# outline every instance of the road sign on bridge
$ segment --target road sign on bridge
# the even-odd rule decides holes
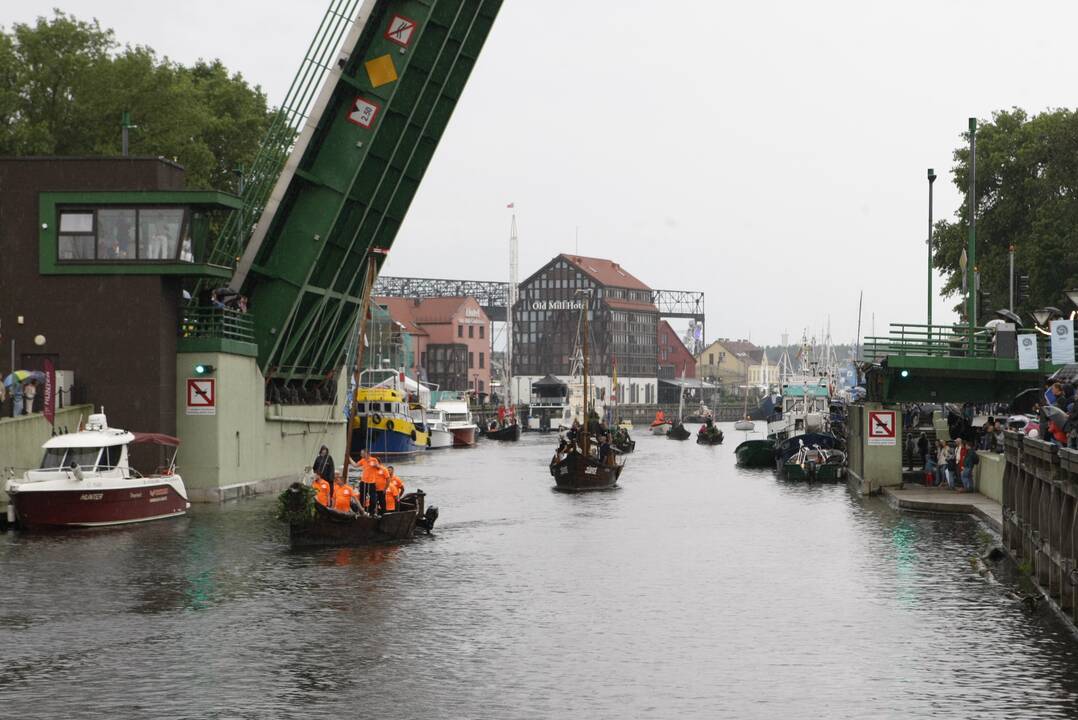
[[[869,411],[867,415],[868,425],[867,442],[868,446],[894,446],[897,442],[896,419],[896,411],[891,410],[887,411]]]

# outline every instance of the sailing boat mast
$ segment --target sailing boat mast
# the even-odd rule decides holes
[[[583,427],[584,435],[584,441],[583,448],[585,457],[590,457],[589,438],[590,422],[588,377],[589,379],[589,351],[588,338],[589,334],[588,317],[588,295],[584,295],[584,300],[582,308],[583,320],[583,385],[584,399],[583,403],[584,413],[584,423]]]
[[[509,248],[509,283],[507,295],[507,309],[506,320],[507,340],[506,363],[506,406],[511,410],[513,406],[512,379],[513,323],[513,310],[517,300],[518,270],[518,242],[515,209],[512,215]],[[512,202],[511,207],[516,204]]]
[[[347,442],[344,454],[342,475],[347,483],[351,449],[353,444],[354,425],[353,421],[355,397],[354,393],[359,387],[367,326],[367,321],[370,308],[370,300],[377,272],[373,258],[368,256],[361,304],[357,326],[358,333],[356,355],[353,371],[353,385],[352,394],[348,400],[349,406],[352,410],[348,417]]]

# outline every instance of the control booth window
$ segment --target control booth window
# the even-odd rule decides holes
[[[104,208],[65,208],[60,210],[57,258],[61,261],[96,261],[113,262],[136,261],[194,261],[189,235],[186,207],[160,207],[130,208],[108,207]]]

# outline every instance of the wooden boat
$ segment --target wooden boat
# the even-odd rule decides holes
[[[724,438],[721,430],[714,426],[709,428],[705,425],[698,431],[696,439],[697,444],[714,445],[718,445],[722,443]]]
[[[404,496],[398,501],[399,509],[379,516],[374,516],[363,513],[340,512],[315,502],[310,488],[302,483],[294,483],[280,495],[280,518],[288,522],[290,543],[293,548],[328,546],[359,546],[406,540],[413,537],[417,526],[424,528],[428,534],[433,528],[439,513],[436,507],[425,508],[425,495],[421,490]]]
[[[632,453],[635,449],[635,441],[631,439],[628,432],[620,428],[613,434],[613,440],[612,444],[617,451],[623,454]]]
[[[488,439],[502,441],[519,441],[521,434],[521,429],[519,423],[513,422],[510,424],[494,429],[488,429],[484,432],[484,436]]]
[[[684,441],[691,437],[691,433],[686,429],[682,423],[678,422],[672,426],[668,433],[666,434],[668,439]]]
[[[845,454],[837,450],[824,449],[817,446],[801,448],[795,455],[782,464],[781,469],[786,479],[791,480],[824,481],[833,481],[841,479],[844,475]]]
[[[551,464],[550,471],[558,490],[570,492],[609,489],[615,486],[623,468],[624,464],[603,464],[597,458],[586,456],[574,447],[561,461]]]
[[[735,448],[735,453],[737,464],[743,467],[772,467],[775,462],[775,449],[773,441],[762,439],[745,440]]]

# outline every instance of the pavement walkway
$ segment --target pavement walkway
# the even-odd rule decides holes
[[[942,512],[971,514],[984,520],[998,532],[1002,532],[1002,506],[997,501],[975,492],[959,493],[946,488],[928,487],[918,485],[906,484],[901,487],[886,487],[881,489],[883,493],[893,505],[901,509],[929,512]]]

